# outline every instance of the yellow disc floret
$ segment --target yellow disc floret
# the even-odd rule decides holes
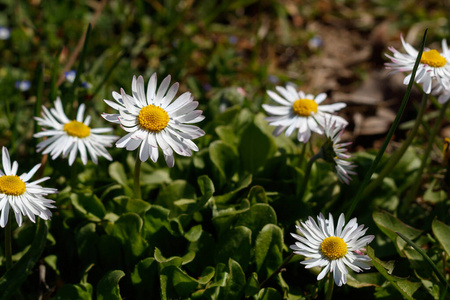
[[[68,135],[80,138],[82,138],[86,137],[90,135],[90,127],[81,122],[75,121],[77,120],[73,120],[68,123],[64,124],[64,128],[63,129]]]
[[[313,100],[307,99],[300,99],[295,101],[292,107],[295,114],[299,116],[302,116],[307,117],[311,116],[311,113],[317,113],[318,104]]]
[[[8,195],[18,196],[23,194],[26,190],[26,186],[24,182],[18,177],[20,176],[12,175],[5,175],[0,177],[0,193]]]
[[[347,245],[342,238],[333,236],[327,238],[323,240],[320,246],[321,251],[324,256],[331,260],[335,260],[344,257],[347,253]]]
[[[428,51],[423,52],[420,62],[435,68],[442,67],[447,63],[447,60],[437,51],[433,49]]]
[[[165,110],[160,107],[153,105],[148,105],[143,107],[140,112],[138,116],[138,120],[139,124],[142,128],[152,132],[159,132],[167,126],[169,122],[169,115]]]

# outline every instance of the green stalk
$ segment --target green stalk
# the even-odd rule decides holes
[[[284,269],[284,268],[294,256],[296,254],[292,253],[291,253],[277,269],[268,277],[259,285],[259,289],[262,289],[265,285],[268,282],[276,275],[282,270]]]
[[[55,101],[57,96],[57,90],[58,88],[57,83],[59,64],[59,58],[61,54],[62,50],[61,51],[57,56],[56,54],[56,56],[53,63],[52,76],[50,90],[50,99],[51,101]]]
[[[323,157],[323,152],[322,148],[321,148],[318,153],[315,154],[308,162],[303,179],[301,186],[299,184],[298,186],[296,194],[299,195],[298,198],[301,202],[302,201],[305,194],[307,188],[307,184],[309,180],[310,175],[313,163],[318,159]]]
[[[423,156],[420,167],[416,174],[413,184],[412,189],[408,196],[405,200],[402,207],[404,211],[415,198],[417,193],[420,186],[420,181],[422,177],[423,173],[425,169],[428,165],[430,160],[429,158],[432,148],[434,144],[434,141],[439,130],[447,109],[450,102],[448,100],[442,107],[430,134],[428,141],[428,143]]]
[[[435,273],[440,281],[444,286],[445,290],[449,288],[449,284],[446,280],[444,276],[439,271],[437,267],[433,262],[429,256],[416,244],[406,237],[406,236],[399,232],[396,232],[397,236],[398,235],[418,252],[419,252]]]
[[[398,163],[412,142],[417,133],[422,121],[425,110],[427,106],[428,94],[423,93],[423,95],[416,119],[412,128],[407,138],[403,143],[401,147],[393,154],[385,166],[379,174],[377,178],[368,185],[364,192],[363,197],[364,198],[371,193],[374,189],[380,185],[383,180],[394,168]]]
[[[125,52],[119,56],[113,64],[108,70],[102,80],[97,86],[97,87],[93,93],[91,98],[95,97],[102,87],[103,85],[112,73],[122,59],[125,55]]]
[[[406,92],[396,117],[381,147],[375,159],[371,165],[365,176],[355,197],[354,197],[350,207],[346,215],[346,223],[349,220],[355,208],[358,203],[363,197],[365,188],[368,184],[382,157],[392,137],[400,122],[400,120],[405,109],[409,98],[416,74],[424,48],[427,32],[427,28],[424,33],[421,45],[419,49],[417,57],[411,74],[411,78],[408,85]]]
[[[325,300],[331,300],[332,298],[333,291],[334,287],[334,280],[333,275],[334,274],[330,273],[328,275],[328,287],[326,296]]]
[[[11,269],[12,265],[13,265],[12,256],[12,236],[11,213],[10,211],[8,221],[5,227],[5,252],[6,264],[6,268],[7,270]]]
[[[140,199],[142,199],[141,193],[140,182],[140,177],[141,161],[139,157],[139,150],[136,157],[136,159],[134,173],[134,194],[135,198]]]

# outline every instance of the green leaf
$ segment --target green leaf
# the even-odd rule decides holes
[[[195,189],[189,184],[184,180],[176,180],[171,183],[162,189],[158,195],[157,200],[156,198],[155,204],[160,205],[169,209],[172,210],[175,208],[174,202],[180,199],[195,199]]]
[[[209,145],[209,150],[210,158],[214,166],[215,166],[219,173],[218,179],[221,186],[225,184],[230,181],[234,174],[237,172],[239,160],[235,149],[229,145],[221,141],[215,141]]]
[[[121,216],[113,225],[111,228],[106,229],[108,234],[117,238],[121,241],[122,246],[124,250],[125,258],[128,263],[126,264],[135,264],[131,262],[138,260],[137,259],[144,253],[148,245],[144,238],[142,237],[141,232],[142,232],[143,220],[137,214],[133,213],[126,213]]]
[[[125,276],[124,272],[120,270],[113,270],[105,274],[100,280],[97,286],[97,300],[122,299],[120,293],[119,282],[121,278]]]
[[[112,178],[117,182],[123,187],[126,194],[127,195],[131,197],[132,195],[133,197],[133,190],[128,183],[128,180],[127,175],[123,166],[120,162],[115,161],[109,165],[108,171],[111,178]]]
[[[275,289],[270,287],[268,287],[260,290],[256,298],[256,299],[261,300],[282,300],[283,298],[281,294]]]
[[[206,175],[202,175],[198,177],[197,182],[199,186],[202,196],[199,200],[197,204],[197,210],[199,210],[205,206],[207,202],[211,199],[215,191],[214,185],[211,179]]]
[[[158,272],[158,265],[153,257],[148,257],[138,262],[135,266],[134,270],[131,275],[131,281],[135,290],[137,299],[141,299],[155,297],[157,294],[159,297],[159,291],[157,286]]]
[[[237,220],[235,226],[245,226],[252,230],[253,236],[254,241],[257,236],[266,224],[277,224],[277,219],[276,214],[274,210],[270,205],[263,203],[259,203],[250,207],[250,209],[238,215]]]
[[[410,239],[414,239],[418,237],[423,231],[414,228],[404,223],[389,213],[384,211],[377,211],[373,213],[373,219],[378,227],[393,241],[400,255],[404,256],[403,249],[397,242],[398,238],[396,232],[400,232]]]
[[[448,256],[450,256],[450,226],[447,225],[439,221],[435,218],[432,223],[432,229],[433,233],[444,249]]]
[[[95,194],[89,193],[79,193],[77,194],[73,193],[69,196],[74,207],[80,214],[80,215],[93,222],[99,222],[102,220],[106,213],[105,207],[99,198]]]
[[[113,201],[119,204],[121,208],[125,209],[124,210],[123,213],[128,212],[133,212],[139,214],[141,214],[149,210],[151,205],[147,202],[139,199],[135,199],[128,196],[120,196],[113,198]]]
[[[229,269],[229,274],[225,282],[225,286],[220,289],[220,293],[218,299],[232,300],[237,299],[242,299],[244,292],[246,281],[244,272],[239,263],[229,257],[228,263]]]
[[[58,291],[54,299],[57,300],[91,300],[93,295],[93,290],[92,286],[88,283],[84,283],[86,284],[66,284],[61,287]]]
[[[242,269],[246,270],[249,264],[250,260],[252,247],[251,246],[251,237],[252,231],[248,228],[243,226],[239,226],[228,230],[225,234],[221,235],[217,245],[217,251],[215,257],[216,263],[225,262],[231,257],[242,267]]]
[[[272,136],[265,133],[257,126],[252,122],[246,127],[241,136],[241,139],[238,147],[239,153],[240,161],[242,168],[250,173],[256,172],[259,168],[263,166],[268,158],[275,153],[276,149],[275,143],[273,140]]]
[[[253,205],[257,203],[268,203],[267,197],[265,191],[263,187],[256,185],[254,186],[252,186],[249,192],[248,197],[249,200],[252,205]]]
[[[28,250],[17,263],[14,264],[0,279],[0,290],[1,291],[0,299],[3,300],[11,299],[31,272],[39,258],[40,258],[45,246],[47,233],[48,231],[46,222],[40,218],[37,218],[37,223],[36,232],[33,241]],[[11,222],[12,218],[8,221]]]
[[[393,262],[386,263],[380,260],[376,257],[373,249],[369,245],[367,249],[367,254],[372,260],[374,266],[383,276],[385,278],[390,282],[405,299],[414,299],[412,296],[417,289],[421,286],[421,282],[412,282],[402,278],[395,276],[391,275],[393,268]]]
[[[258,278],[257,274],[253,272],[251,276],[248,278],[247,283],[245,289],[245,297],[247,297],[247,298],[255,295],[259,292],[260,288],[259,285]]]
[[[93,223],[89,223],[84,226],[80,228],[80,230],[76,233],[75,238],[77,246],[77,251],[81,262],[81,266],[85,267],[91,264],[96,263],[97,257],[97,246],[99,237],[96,233],[96,225]]]
[[[283,260],[282,256],[283,242],[283,233],[281,229],[277,226],[273,224],[267,224],[261,231],[258,236],[256,240],[255,249],[255,253],[256,269],[260,278],[267,278],[271,274],[282,264]]]

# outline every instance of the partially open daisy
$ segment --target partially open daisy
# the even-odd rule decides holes
[[[324,159],[334,164],[336,174],[339,180],[349,185],[351,178],[349,175],[354,175],[358,174],[352,170],[357,167],[351,162],[347,160],[352,156],[347,153],[347,149],[343,148],[351,144],[351,142],[344,143],[340,143],[341,136],[344,132],[344,127],[335,125],[337,123],[332,121],[329,119],[325,119],[324,130],[327,140],[322,147],[324,154]]]
[[[284,131],[286,136],[290,136],[298,128],[297,138],[301,142],[307,143],[311,135],[311,131],[321,134],[323,134],[320,124],[323,124],[325,116],[330,116],[338,124],[346,126],[348,122],[339,116],[329,114],[335,112],[345,107],[346,103],[336,103],[328,105],[320,105],[326,98],[326,94],[322,93],[315,97],[310,94],[306,94],[302,91],[297,92],[295,88],[291,84],[285,87],[277,86],[276,89],[281,95],[269,90],[267,94],[281,106],[275,106],[263,104],[263,107],[270,116],[266,118],[270,125],[277,126],[273,132],[276,137]]]
[[[450,63],[449,65],[450,53],[445,38],[442,42],[442,53],[434,49],[425,48],[422,55],[415,77],[415,82],[423,84],[423,89],[426,94],[431,93],[434,78],[445,89],[450,89]],[[401,72],[406,72],[410,73],[404,78],[403,82],[406,86],[409,82],[411,77],[411,73],[418,55],[418,51],[411,46],[410,44],[405,42],[402,36],[401,37],[403,47],[407,53],[401,53],[391,46],[389,49],[393,54],[392,56],[387,54],[385,55],[392,61],[389,63],[385,63],[387,69],[391,69],[392,73]]]
[[[318,223],[311,217],[296,228],[302,235],[291,233],[294,238],[298,240],[295,244],[290,246],[296,254],[311,258],[301,262],[306,268],[319,267],[324,267],[317,277],[318,280],[323,279],[328,272],[333,273],[335,283],[339,286],[347,282],[348,267],[356,272],[360,272],[364,270],[370,269],[369,263],[371,259],[359,250],[368,244],[374,239],[374,235],[364,236],[368,228],[364,229],[364,225],[358,226],[356,218],[351,219],[344,228],[345,219],[344,214],[340,215],[335,229],[333,218],[329,213],[329,219],[325,219],[321,213],[317,218]]]
[[[45,188],[38,185],[51,177],[42,178],[33,182],[28,182],[40,167],[40,163],[33,167],[30,172],[17,176],[18,164],[15,160],[11,165],[9,153],[6,147],[2,147],[2,161],[4,173],[1,169],[0,171],[0,226],[5,227],[8,221],[10,206],[13,210],[19,227],[22,225],[22,216],[27,216],[33,222],[35,222],[35,215],[45,220],[49,220],[52,214],[49,208],[56,208],[51,204],[55,201],[44,198],[49,194],[57,193],[57,190],[52,188]]]
[[[64,112],[61,101],[58,97],[54,104],[55,108],[51,108],[50,112],[46,107],[42,106],[42,118],[35,117],[39,126],[43,126],[43,131],[32,135],[37,138],[44,137],[49,137],[37,145],[37,151],[46,154],[50,154],[53,160],[61,155],[66,158],[69,154],[69,165],[73,164],[79,151],[83,164],[87,163],[88,153],[93,162],[97,164],[98,160],[97,157],[102,156],[109,160],[113,160],[111,156],[108,152],[105,147],[111,147],[113,142],[119,137],[111,135],[101,135],[101,133],[111,132],[113,128],[91,128],[90,125],[91,116],[84,117],[85,105],[81,104],[78,109],[77,115],[75,120],[70,120]]]
[[[110,106],[120,112],[116,114],[105,114],[101,115],[108,121],[119,124],[128,133],[115,143],[117,147],[133,151],[139,147],[139,159],[144,162],[150,157],[152,161],[156,162],[159,156],[159,148],[161,148],[168,167],[174,167],[174,152],[183,156],[191,156],[193,151],[199,150],[192,140],[202,136],[206,133],[198,127],[190,124],[197,123],[204,119],[201,110],[195,110],[198,105],[189,92],[184,93],[173,101],[180,85],[176,82],[169,88],[171,78],[170,75],[165,78],[157,90],[157,76],[155,72],[150,79],[145,94],[144,80],[142,76],[137,77],[133,76],[132,85],[132,96],[125,93],[122,88],[119,93],[113,91],[112,95],[116,102],[103,100]]]

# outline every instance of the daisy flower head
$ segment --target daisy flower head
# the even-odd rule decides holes
[[[286,87],[277,86],[276,89],[279,94],[269,90],[266,92],[271,98],[280,105],[275,106],[271,105],[263,104],[263,107],[270,116],[265,119],[270,122],[268,124],[276,127],[273,133],[276,137],[284,131],[286,136],[290,136],[295,130],[298,130],[297,137],[299,141],[304,143],[308,142],[312,132],[323,134],[321,126],[327,116],[332,118],[338,125],[347,126],[347,121],[341,117],[331,114],[345,107],[346,103],[336,103],[328,105],[320,105],[326,98],[326,94],[322,93],[316,96],[310,94],[306,94],[302,91],[298,92],[293,86],[288,84]]]
[[[351,162],[347,160],[352,156],[347,153],[347,149],[343,148],[351,144],[351,142],[343,143],[340,142],[342,134],[344,133],[344,127],[336,124],[337,123],[330,120],[332,119],[325,119],[324,128],[324,132],[327,140],[322,147],[324,154],[324,158],[325,160],[334,164],[336,174],[339,180],[344,183],[349,184],[351,180],[350,175],[354,175],[358,174],[352,170],[357,167]]]
[[[425,48],[422,55],[415,77],[415,82],[423,84],[423,90],[427,95],[431,92],[433,84],[433,80],[435,80],[446,89],[450,89],[450,63],[449,65],[450,53],[445,38],[442,42],[442,53],[434,49]],[[404,41],[403,36],[401,36],[401,41],[406,53],[401,53],[393,47],[388,48],[392,53],[392,55],[384,54],[392,61],[385,64],[386,68],[392,70],[391,73],[404,72],[410,73],[404,78],[403,82],[406,86],[409,82],[412,74],[411,73],[418,55],[418,51],[408,43]]]
[[[38,124],[43,127],[43,131],[32,135],[36,138],[46,137],[48,138],[37,145],[37,152],[42,152],[44,154],[50,154],[53,160],[62,155],[63,158],[69,156],[69,165],[72,165],[79,152],[83,164],[87,165],[88,153],[92,161],[96,164],[98,163],[98,157],[101,156],[109,160],[113,159],[106,149],[106,147],[111,147],[113,143],[119,137],[112,135],[102,135],[102,133],[111,132],[113,128],[91,128],[90,125],[91,118],[88,114],[84,119],[85,105],[81,104],[78,108],[77,115],[75,120],[70,120],[65,114],[61,100],[58,97],[54,103],[54,107],[49,110],[44,106],[42,106],[42,117],[34,117]]]
[[[34,175],[41,165],[39,163],[31,169],[30,172],[17,176],[18,164],[15,160],[11,165],[9,153],[6,147],[2,147],[2,162],[3,172],[0,168],[0,226],[4,228],[8,221],[10,207],[14,212],[16,220],[19,227],[22,225],[23,218],[21,217],[26,215],[33,222],[35,222],[35,215],[45,220],[49,220],[52,214],[49,208],[56,208],[51,204],[55,201],[44,198],[49,194],[57,193],[56,189],[43,187],[38,184],[47,180],[51,177],[45,177],[35,181],[29,182],[32,176]]]
[[[116,142],[117,147],[133,151],[139,147],[139,159],[144,162],[150,157],[153,162],[157,162],[159,155],[159,148],[161,148],[166,162],[169,167],[174,167],[174,152],[183,156],[191,156],[193,151],[200,150],[192,140],[205,135],[204,131],[198,127],[190,124],[197,123],[204,119],[201,110],[196,110],[199,103],[193,100],[190,92],[186,92],[175,99],[179,86],[177,82],[169,87],[171,78],[170,74],[163,80],[157,90],[157,76],[155,72],[149,80],[146,93],[143,76],[133,76],[132,85],[132,95],[127,95],[122,88],[119,93],[113,91],[112,95],[116,102],[104,100],[108,105],[119,112],[118,114],[105,114],[101,115],[108,121],[119,124],[128,133]]]
[[[290,233],[298,241],[290,247],[296,254],[311,258],[301,262],[307,269],[315,267],[323,267],[317,278],[319,280],[323,279],[328,272],[333,273],[335,283],[339,286],[346,284],[348,271],[347,267],[356,272],[370,269],[370,264],[371,259],[366,255],[362,254],[361,250],[374,239],[373,235],[364,236],[368,228],[364,229],[364,225],[358,226],[356,218],[351,219],[344,227],[345,219],[344,214],[340,214],[336,227],[335,227],[332,215],[330,213],[328,220],[321,214],[317,217],[317,222],[311,217],[306,221],[301,223],[301,226],[296,226],[301,235]]]

